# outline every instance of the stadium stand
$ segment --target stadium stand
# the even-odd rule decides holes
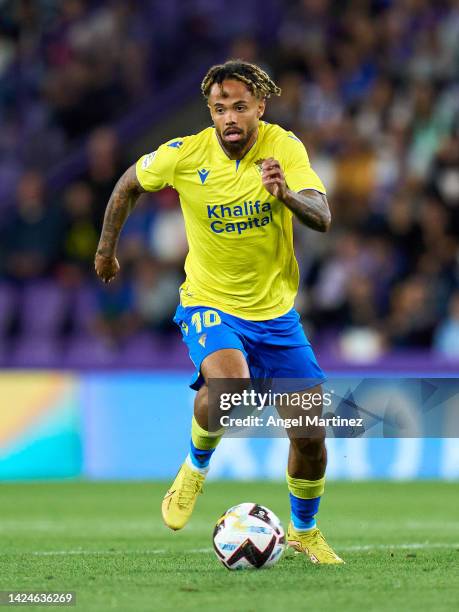
[[[326,184],[333,213],[333,229],[327,237],[299,227],[295,231],[302,284],[297,305],[321,360],[378,364],[405,355],[415,366],[437,359],[445,367],[459,357],[459,11],[457,1],[344,2],[271,0],[263,3],[263,25],[257,18],[260,2],[244,10],[244,19],[231,21],[231,32],[224,29],[225,0],[190,3],[187,12],[175,2],[41,1],[1,2],[0,39],[0,362],[2,366],[161,366],[165,363],[186,364],[187,357],[171,324],[186,247],[178,200],[173,190],[143,197],[136,214],[128,220],[119,249],[124,271],[113,287],[100,287],[93,275],[92,260],[106,203],[118,175],[132,162],[116,128],[120,120],[183,79],[193,66],[231,55],[263,64],[283,89],[283,96],[269,103],[266,119],[293,130],[306,144],[313,166]],[[85,162],[80,173],[55,186],[48,179],[53,167],[83,146]]]

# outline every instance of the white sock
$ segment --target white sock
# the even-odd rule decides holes
[[[189,453],[186,458],[185,462],[191,469],[200,473],[206,476],[209,470],[209,466],[204,468],[197,467],[193,462]]]
[[[314,530],[317,526],[316,522],[312,527],[306,528],[298,528],[294,526],[295,531],[301,533],[306,533]]]

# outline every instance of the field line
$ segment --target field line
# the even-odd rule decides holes
[[[423,543],[390,544],[380,544],[358,545],[343,546],[339,547],[342,551],[353,552],[379,550],[390,550],[394,549],[399,550],[411,550],[435,548],[442,549],[446,549],[459,548],[459,543],[433,543],[425,542]]]
[[[34,556],[42,556],[89,555],[164,555],[173,554],[179,552],[178,550],[162,549],[126,550],[116,550],[112,549],[104,550],[96,550],[73,549],[69,550],[41,551],[34,551],[30,553],[25,552],[15,554],[30,554]],[[335,547],[340,551],[347,552],[360,552],[380,550],[405,550],[440,549],[459,549],[459,543],[420,542],[418,543],[351,545]],[[185,549],[181,551],[183,555],[192,554],[207,554],[213,551],[211,547],[201,548]]]

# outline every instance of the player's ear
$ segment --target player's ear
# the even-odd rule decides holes
[[[259,102],[257,112],[258,119],[260,119],[263,115],[265,111],[266,103],[265,99],[260,99]]]

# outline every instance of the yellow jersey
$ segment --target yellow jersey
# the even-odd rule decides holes
[[[179,193],[189,248],[185,264],[186,279],[179,291],[182,306],[210,306],[244,319],[258,321],[279,317],[291,309],[298,289],[299,275],[293,244],[292,212],[264,188],[261,178],[261,160],[272,157],[279,161],[290,189],[297,192],[307,188],[326,193],[323,184],[311,167],[305,147],[297,137],[279,126],[261,121],[256,142],[241,160],[230,160],[219,142],[215,129],[210,127],[194,135],[174,139],[162,145],[155,151],[140,158],[136,165],[136,173],[140,184],[147,191],[157,191],[167,186],[175,188]]]

